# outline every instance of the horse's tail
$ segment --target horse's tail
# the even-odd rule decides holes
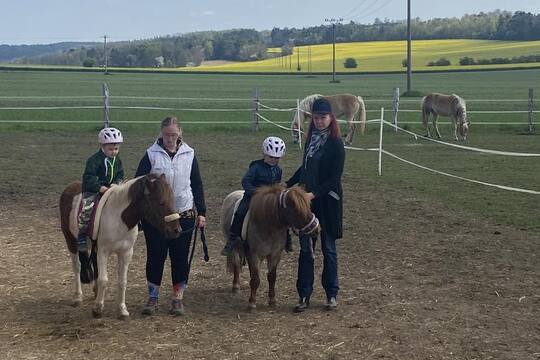
[[[227,272],[230,273],[234,273],[235,268],[241,269],[243,266],[245,262],[245,256],[240,254],[239,252],[235,250],[231,255],[227,257]]]
[[[81,192],[82,187],[80,182],[73,182],[66,187],[61,194],[59,203],[60,215],[61,228],[67,244],[68,249],[71,253],[76,254],[78,246],[76,237],[70,230],[70,215],[72,211],[73,201],[74,197]]]
[[[362,135],[365,133],[366,125],[366,109],[365,104],[361,96],[357,96],[357,97],[359,104],[359,116],[358,116],[360,124],[360,131]]]
[[[432,98],[431,94],[423,97],[421,102],[422,120],[424,127],[427,127],[428,119],[430,114],[432,110],[431,101],[432,103]]]

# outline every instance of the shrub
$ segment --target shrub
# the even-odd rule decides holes
[[[344,63],[344,67],[347,68],[357,68],[358,64],[356,60],[357,59],[351,58],[347,58]]]
[[[448,59],[444,58],[441,58],[436,61],[431,61],[426,65],[429,66],[447,66],[451,65],[451,63]]]
[[[461,65],[474,65],[475,63],[475,62],[474,58],[465,56],[467,57],[464,57],[460,58],[459,63]]]
[[[91,58],[86,58],[83,62],[83,64],[82,62],[83,67],[93,67],[95,64],[95,59]]]

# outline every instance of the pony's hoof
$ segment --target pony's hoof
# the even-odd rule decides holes
[[[102,316],[102,312],[98,310],[94,309],[92,309],[92,314],[94,318],[101,318]]]
[[[76,295],[75,293],[72,299],[71,304],[74,307],[78,307],[82,304],[83,300],[83,297],[81,293],[77,293]]]

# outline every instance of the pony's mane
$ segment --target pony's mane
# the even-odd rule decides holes
[[[129,199],[133,201],[137,199],[137,196],[144,192],[144,189],[146,185],[146,181],[147,177],[151,182],[152,180],[157,187],[152,191],[156,192],[158,197],[165,200],[172,199],[172,191],[169,186],[167,186],[165,179],[160,179],[160,176],[155,174],[150,173],[150,174],[132,179],[127,183],[131,182],[128,188]]]
[[[278,195],[285,189],[283,185],[276,184],[271,186],[262,186],[257,189],[250,203],[250,213],[253,221],[274,228],[282,226],[280,222],[279,213],[280,205],[279,200],[280,196]],[[294,187],[290,188],[287,194],[286,201],[287,206],[295,208],[303,218],[308,218],[311,211],[310,208],[310,204],[307,198],[305,191],[295,185]]]
[[[306,97],[299,103],[301,110],[311,113],[312,106],[315,100],[318,100],[316,99],[320,98],[324,96],[320,94],[313,94]]]

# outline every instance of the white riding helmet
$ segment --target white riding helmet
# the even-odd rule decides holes
[[[103,129],[99,132],[98,139],[100,144],[121,143],[123,143],[123,138],[122,133],[117,129],[112,127],[108,127]]]
[[[284,154],[286,149],[285,143],[281,138],[277,137],[269,136],[271,137],[268,137],[263,141],[262,148],[264,154],[269,156],[281,158]]]

